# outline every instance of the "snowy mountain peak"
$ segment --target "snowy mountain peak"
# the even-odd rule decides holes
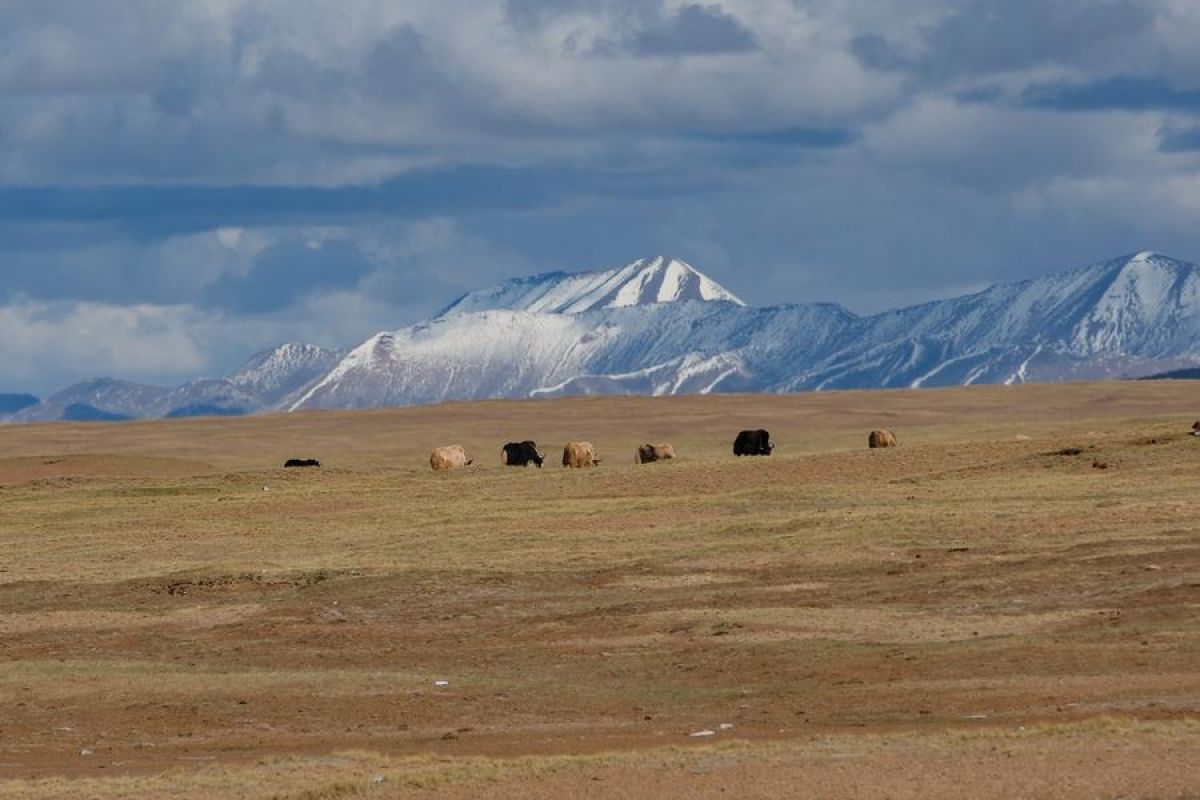
[[[494,287],[465,294],[438,314],[467,313],[500,309],[548,313],[576,314],[586,311],[684,301],[719,301],[745,306],[739,298],[682,260],[661,255],[637,260],[620,268],[580,273],[556,272],[511,280]]]
[[[1152,251],[1143,251],[1119,260],[1115,263],[1121,264],[1121,270],[1123,274],[1138,273],[1146,274],[1159,273],[1168,273],[1179,275],[1195,271],[1196,265],[1183,261]],[[1110,265],[1115,262],[1105,262]],[[1102,262],[1098,267],[1104,267]]]
[[[1150,252],[1144,252],[1110,263],[1111,279],[1098,287],[1102,290],[1092,306],[1077,324],[1072,338],[1075,349],[1083,353],[1109,352],[1122,354],[1137,351],[1158,354],[1176,349],[1182,344],[1177,335],[1180,330],[1195,331],[1200,318],[1200,275],[1194,265]],[[1194,341],[1189,349],[1194,351],[1197,345]]]
[[[1146,309],[1156,309],[1171,300],[1170,296],[1180,283],[1196,276],[1196,269],[1194,265],[1151,252],[1145,251],[1128,258],[1116,273],[1106,293],[1110,297],[1117,295],[1135,295]]]
[[[323,375],[339,361],[343,354],[310,344],[291,342],[258,352],[252,356],[236,371],[227,377],[228,382],[242,390],[260,395],[268,405],[274,405],[288,396],[304,388]]]

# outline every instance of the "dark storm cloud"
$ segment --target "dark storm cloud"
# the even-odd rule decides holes
[[[660,20],[667,15],[665,0],[504,0],[503,6],[506,19],[514,27],[521,30],[530,30],[567,16],[578,15],[606,17],[627,20],[637,20],[644,23],[653,20]]]
[[[611,56],[627,54],[639,57],[697,55],[749,52],[758,49],[760,44],[754,33],[739,19],[718,3],[690,3],[671,11],[662,0],[600,0],[596,2],[581,2],[577,0],[507,0],[505,6],[507,19],[517,30],[530,30],[567,15],[584,14],[607,20],[613,32],[598,41],[592,50],[593,54]]]
[[[600,7],[603,3],[594,3],[590,0],[504,0],[504,9],[506,17],[511,24],[520,29],[528,29],[542,25],[546,20],[568,13]]]
[[[1200,152],[1200,126],[1179,128],[1169,127],[1159,131],[1159,149],[1165,153],[1181,153]]]
[[[270,49],[258,64],[252,82],[256,88],[292,98],[319,101],[353,90],[353,76],[347,71],[341,71],[323,66],[308,55],[292,46],[279,45]]]
[[[1043,63],[1070,63],[1081,58],[1086,61],[1097,59],[1112,40],[1133,38],[1153,23],[1152,4],[1131,0],[959,0],[949,5],[949,12],[921,33],[918,47],[908,49],[889,39],[887,31],[865,33],[852,39],[851,50],[865,66],[880,70],[910,70],[939,81],[961,76],[1025,68]]]
[[[424,36],[412,24],[404,24],[390,31],[384,39],[374,46],[364,60],[364,72],[369,92],[383,97],[406,98],[430,94],[446,88],[445,75],[437,66],[429,54]]]
[[[993,86],[980,86],[954,93],[953,97],[957,102],[965,104],[990,104],[1000,102],[1004,97],[1003,89]]]
[[[774,129],[738,131],[698,132],[688,134],[693,138],[703,141],[731,144],[756,145],[768,145],[823,149],[841,147],[855,141],[856,132],[848,129],[836,128],[815,128],[789,127]]]
[[[376,184],[337,187],[237,185],[233,186],[170,186],[148,185],[100,186],[0,186],[0,222],[68,221],[73,222],[131,222],[150,220],[167,227],[178,224],[188,228],[195,226],[274,224],[289,220],[296,222],[326,221],[360,215],[418,218],[447,213],[469,213],[486,209],[527,207],[547,203],[574,187],[605,184],[603,177],[565,168],[542,167],[526,169],[471,165],[419,170]]]
[[[1083,83],[1036,84],[1025,89],[1021,100],[1027,107],[1062,111],[1103,111],[1112,110],[1135,111],[1165,110],[1200,113],[1200,89],[1178,89],[1162,78],[1154,77],[1114,76]]]
[[[302,298],[321,291],[353,288],[375,267],[352,241],[342,240],[311,244],[295,240],[288,240],[275,244],[258,254],[244,274],[226,274],[210,286],[206,294],[206,304],[235,312],[254,314],[278,311],[289,307]]]
[[[690,4],[682,7],[675,14],[632,34],[618,46],[631,53],[644,57],[694,54],[698,55],[745,52],[758,49],[758,41],[751,31],[719,5]]]

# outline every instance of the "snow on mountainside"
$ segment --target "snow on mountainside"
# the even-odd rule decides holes
[[[799,363],[817,355],[855,318],[839,306],[821,305],[752,309],[727,303],[688,302],[608,309],[571,314],[548,314],[502,310],[447,315],[400,331],[379,334],[352,351],[326,377],[295,402],[291,408],[352,408],[470,399],[582,393],[627,393],[668,394],[692,392],[755,390],[752,371],[741,362],[748,358],[758,360],[765,353],[779,365]]]
[[[693,300],[722,301],[744,305],[737,297],[681,260],[660,256],[638,260],[616,269],[579,273],[556,272],[511,280],[492,288],[468,293],[453,302],[438,315],[502,309],[547,313],[576,313],[593,310]]]
[[[396,331],[379,333],[343,355],[310,345],[288,344],[258,354],[225,379],[199,380],[173,390],[106,379],[77,385],[14,415],[11,420],[59,419],[72,407],[126,417],[403,405],[461,399],[541,397],[576,394],[666,394],[722,392],[792,392],[847,388],[916,387],[1135,377],[1200,365],[1200,267],[1147,252],[1015,283],[997,285],[975,294],[859,317],[832,303],[749,308],[725,289],[681,261],[658,257],[594,273],[555,273],[511,281],[463,296],[431,320]]]
[[[832,304],[747,308],[715,283],[700,293],[726,302],[702,302],[669,290],[675,283],[654,281],[677,262],[652,258],[609,272],[537,276],[466,295],[433,320],[400,331],[378,334],[355,350],[289,407],[293,409],[411,404],[457,399],[585,394],[751,391],[785,392],[845,388],[933,386],[1097,378],[1143,374],[1200,363],[1200,274],[1194,265],[1150,253],[1140,254],[1018,283],[995,286],[975,294],[860,318]]]
[[[847,346],[830,354],[783,390],[885,386],[925,386],[1067,380],[1137,375],[1200,361],[1200,272],[1195,265],[1146,252],[1017,283],[998,285],[975,294],[887,312],[862,320]]]
[[[231,383],[241,389],[260,398],[259,405],[273,406],[285,400],[288,396],[307,388],[311,383],[324,376],[345,354],[309,344],[297,343],[287,343],[277,347],[262,351],[251,356],[241,367],[225,378]]]

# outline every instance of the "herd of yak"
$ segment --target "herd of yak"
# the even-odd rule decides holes
[[[741,431],[734,440],[733,453],[737,456],[770,456],[775,446],[770,440],[769,432],[763,429]],[[531,463],[541,468],[546,457],[538,451],[534,441],[527,440],[520,442],[508,442],[501,450],[502,465],[526,467]],[[460,444],[434,448],[430,456],[430,465],[433,470],[440,471],[469,466],[473,463]],[[601,463],[591,442],[567,442],[563,451],[562,466],[569,468],[593,467]],[[637,447],[634,463],[642,464],[676,458],[676,451],[670,443],[647,444]],[[890,448],[898,445],[895,434],[889,430],[873,430],[868,437],[868,447],[873,448]],[[286,460],[285,467],[321,467],[317,459],[293,459]],[[1200,420],[1192,426],[1192,435],[1200,437]]]
[[[733,453],[737,456],[770,456],[775,446],[771,441],[769,432],[763,429],[741,431],[734,440]],[[541,469],[545,458],[538,450],[534,441],[527,440],[520,442],[508,442],[501,450],[502,465],[526,467],[532,463]],[[430,456],[430,466],[435,472],[470,466],[473,462],[460,444],[434,448]],[[562,466],[568,468],[594,467],[600,464],[595,448],[589,441],[576,441],[565,444],[562,457]],[[670,443],[651,444],[647,443],[638,447],[635,454],[635,463],[642,464],[676,458],[676,451]],[[869,448],[886,448],[898,446],[895,434],[887,430],[875,430],[868,435]],[[284,467],[320,467],[320,462],[314,459],[288,459]]]

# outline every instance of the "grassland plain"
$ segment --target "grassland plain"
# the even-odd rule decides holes
[[[1200,386],[1183,381],[777,396],[571,399],[228,419],[0,427],[0,795],[22,797],[560,797],[583,796],[1200,797],[1200,520],[1197,516],[1200,439],[1187,434],[1200,412]],[[550,452],[545,470],[501,468],[500,445],[531,437]],[[779,447],[771,458],[734,459],[730,442],[740,427],[768,427]],[[590,439],[604,462],[594,471],[557,468],[562,441]],[[427,468],[430,447],[461,442],[477,465],[442,475]],[[660,439],[675,443],[680,460],[635,467],[635,446]],[[901,448],[868,452],[865,435],[874,426],[896,429]],[[290,456],[321,458],[321,470],[281,470]]]

